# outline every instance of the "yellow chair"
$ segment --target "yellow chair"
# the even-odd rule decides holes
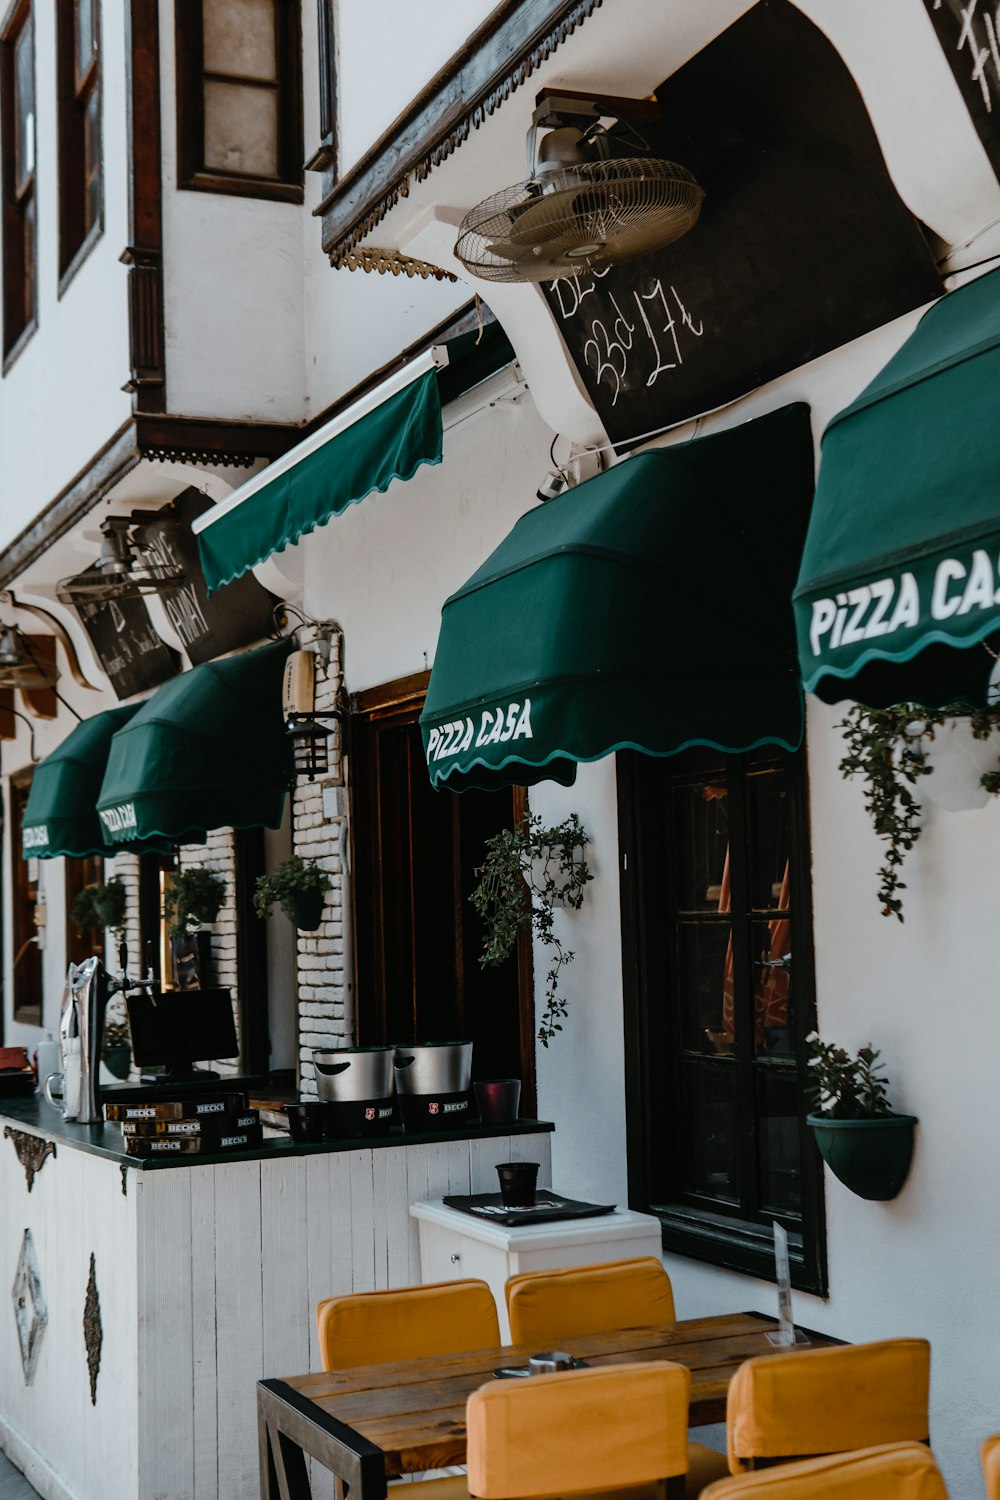
[[[980,1450],[985,1489],[987,1500],[1000,1500],[1000,1432],[984,1440]]]
[[[783,1465],[777,1468],[726,1478],[710,1485],[702,1494],[701,1500],[948,1500],[948,1491],[933,1456],[927,1448],[918,1443],[904,1443],[827,1456]]]
[[[676,1321],[671,1281],[661,1262],[653,1256],[636,1259],[525,1273],[509,1278],[505,1291],[513,1343],[538,1349],[559,1347],[559,1340],[578,1334],[593,1334],[641,1326],[659,1326]]]
[[[837,1453],[891,1443],[927,1441],[929,1433],[928,1413],[930,1346],[924,1339],[900,1338],[876,1343],[797,1351],[751,1359],[742,1364],[730,1383],[727,1401],[728,1468],[734,1474],[785,1460]]]
[[[316,1312],[320,1354],[324,1370],[332,1371],[368,1364],[401,1361],[426,1355],[457,1353],[501,1346],[497,1310],[492,1291],[485,1281],[472,1279],[340,1296],[318,1303]]]
[[[623,1496],[639,1500],[661,1493],[660,1482],[667,1481],[667,1496],[683,1496],[687,1461],[687,1437],[690,1373],[682,1365],[653,1361],[564,1372],[521,1380],[498,1381],[474,1391],[467,1403],[468,1491],[481,1500],[525,1500],[529,1497],[572,1495],[585,1492],[594,1497]]]

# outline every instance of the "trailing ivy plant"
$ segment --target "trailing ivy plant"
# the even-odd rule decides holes
[[[546,976],[546,1003],[537,1036],[544,1047],[562,1029],[561,1020],[567,1016],[567,999],[558,991],[562,969],[574,960],[574,952],[564,948],[555,930],[554,913],[556,905],[579,911],[583,901],[585,886],[593,877],[582,855],[590,839],[575,812],[560,824],[545,828],[539,815],[526,818],[517,828],[504,830],[485,841],[485,862],[474,870],[480,881],[469,898],[485,925],[483,948],[479,961],[482,966],[500,965],[512,954],[522,928],[531,931],[537,940],[552,949],[551,966]]]
[[[822,1042],[818,1034],[814,1033],[806,1039],[810,1049],[807,1061],[809,1080],[807,1090],[814,1113],[820,1113],[831,1119],[861,1119],[885,1116],[892,1113],[887,1099],[888,1079],[876,1069],[880,1053],[869,1045],[861,1048],[855,1059],[843,1048]]]
[[[920,803],[911,788],[934,769],[925,752],[940,726],[955,718],[968,720],[973,738],[987,740],[1000,723],[1000,705],[971,710],[965,705],[954,704],[932,710],[913,703],[901,703],[880,710],[854,703],[838,727],[844,730],[848,750],[838,767],[845,778],[861,775],[866,783],[865,804],[877,836],[887,844],[879,874],[878,896],[884,916],[895,916],[903,922],[901,891],[907,888],[899,873],[905,857],[921,836]],[[1000,794],[1000,766],[980,778],[982,786],[992,794]]]

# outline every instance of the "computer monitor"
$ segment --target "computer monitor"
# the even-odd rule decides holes
[[[194,1062],[238,1057],[239,1050],[230,989],[218,987],[193,990],[161,991],[155,994],[133,993],[125,999],[135,1064],[139,1069],[163,1064],[167,1070],[154,1081],[167,1082],[216,1076],[194,1068]]]

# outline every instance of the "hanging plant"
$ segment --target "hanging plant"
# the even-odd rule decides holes
[[[564,948],[555,931],[554,911],[557,906],[580,910],[586,885],[593,877],[582,855],[590,839],[575,812],[560,824],[545,828],[539,815],[527,818],[518,828],[504,830],[486,840],[485,862],[474,871],[480,881],[469,898],[485,925],[483,948],[479,961],[482,966],[500,965],[512,954],[522,928],[531,931],[536,940],[552,949],[552,962],[546,977],[546,1004],[537,1037],[545,1047],[560,1029],[567,1012],[567,1001],[559,991],[560,971],[575,958],[573,952]]]
[[[837,727],[843,730],[848,749],[838,768],[845,779],[860,775],[866,783],[865,804],[877,836],[887,844],[879,874],[878,898],[884,915],[903,921],[901,891],[907,889],[899,874],[906,855],[913,847],[921,834],[921,805],[911,788],[935,769],[926,752],[937,730],[954,718],[968,722],[973,739],[988,740],[1000,723],[1000,705],[974,710],[962,705],[949,705],[937,710],[910,703],[904,703],[878,710],[854,703]],[[988,793],[1000,794],[1000,766],[980,776],[980,783]]]
[[[119,932],[124,928],[126,912],[126,888],[121,878],[116,876],[106,883],[94,883],[83,886],[76,895],[72,903],[70,915],[75,929],[80,936],[110,929]]]
[[[289,859],[281,862],[270,875],[263,875],[257,878],[253,898],[254,910],[259,917],[268,918],[272,904],[278,904],[292,923],[301,930],[314,931],[320,926],[325,894],[332,886],[331,876],[314,860],[306,861],[296,854]]]
[[[226,881],[222,875],[205,867],[192,866],[177,871],[166,887],[163,904],[163,916],[167,920],[170,937],[175,937],[215,921],[226,896]]]
[[[855,1058],[837,1045],[824,1043],[815,1032],[807,1038],[809,1082],[808,1092],[814,1111],[806,1116],[823,1159],[842,1183],[862,1198],[884,1202],[897,1196],[906,1180],[912,1158],[915,1116],[894,1113],[888,1103],[888,1080],[879,1068],[879,1052],[869,1045],[861,1048]]]

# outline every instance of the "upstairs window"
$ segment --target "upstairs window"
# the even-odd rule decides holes
[[[176,10],[179,186],[184,188],[302,202],[301,43],[298,0],[190,0]]]
[[[662,761],[632,754],[619,756],[630,1195],[630,1204],[660,1217],[665,1249],[764,1277],[774,1277],[773,1220],[787,1228],[793,1284],[814,1292],[825,1291],[822,1190],[817,1155],[806,1122],[806,1037],[815,1025],[803,755],[768,748],[737,756],[699,748]]]
[[[61,290],[100,233],[103,208],[103,178],[101,133],[100,0],[58,0],[57,18],[60,240],[58,245]]]
[[[18,4],[0,41],[0,149],[2,156],[3,238],[3,351],[7,360],[14,356],[35,326],[37,308],[36,267],[35,72],[33,16],[30,3]]]

